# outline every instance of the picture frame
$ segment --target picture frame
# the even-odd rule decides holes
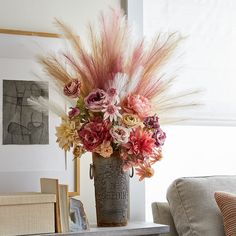
[[[70,231],[72,232],[76,232],[80,231],[89,230],[90,228],[90,227],[86,213],[82,202],[78,199],[72,197],[71,199],[70,197],[70,220],[71,218],[70,227]]]
[[[8,192],[31,191],[38,191],[40,187],[39,181],[41,177],[58,178],[62,183],[69,184],[69,196],[76,196],[80,194],[80,160],[74,159],[71,153],[64,153],[56,143],[55,128],[60,122],[60,118],[49,112],[49,145],[19,145],[15,144],[11,145],[3,145],[3,140],[0,140],[1,161],[0,174],[0,187],[1,191]],[[1,79],[0,90],[1,103],[0,108],[3,112],[3,80],[37,81],[41,77],[45,77],[37,61],[37,56],[50,52],[56,51],[62,49],[64,43],[58,34],[42,32],[25,31],[8,29],[0,29],[0,62],[1,68],[0,75]],[[49,99],[58,101],[57,95],[49,88]],[[3,114],[1,115],[0,129],[2,129]],[[6,179],[8,180],[6,184]]]

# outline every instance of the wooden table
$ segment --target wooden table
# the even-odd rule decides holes
[[[59,236],[72,236],[76,235],[81,236],[146,236],[144,235],[152,236],[156,236],[160,235],[164,233],[168,233],[169,231],[169,226],[152,223],[142,222],[129,222],[127,226],[121,227],[101,227],[91,226],[90,230],[88,231],[74,232],[58,234],[49,234],[52,236],[58,235]]]

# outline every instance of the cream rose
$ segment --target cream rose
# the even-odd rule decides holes
[[[137,115],[133,114],[124,113],[122,117],[122,122],[128,127],[132,128],[137,126],[141,124],[141,120],[140,119]]]

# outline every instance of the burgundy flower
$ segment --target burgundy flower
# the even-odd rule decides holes
[[[79,115],[80,113],[80,109],[76,107],[72,108],[71,107],[71,112],[70,110],[68,114],[70,119],[71,119]]]
[[[107,121],[103,121],[103,120],[99,118],[95,118],[94,120],[84,125],[79,132],[79,135],[82,142],[84,146],[87,150],[92,152],[93,150],[103,143],[103,141],[107,141],[111,140],[111,136],[109,132],[110,128],[110,123]]]
[[[100,89],[95,89],[97,90],[94,90],[84,99],[86,107],[90,110],[94,112],[100,112],[104,107],[104,105],[106,105],[108,97],[107,93],[104,90]]]
[[[166,135],[165,132],[163,132],[161,128],[157,128],[159,129],[156,129],[152,136],[156,141],[155,143],[157,147],[159,147],[163,145],[164,145],[165,139],[166,139]]]
[[[64,94],[69,97],[72,98],[78,98],[80,94],[80,92],[81,82],[77,79],[76,79],[72,80],[72,81],[65,85],[64,90]]]
[[[144,122],[144,125],[148,128],[154,129],[158,129],[160,127],[159,120],[158,116],[156,115],[152,116],[150,116],[145,118],[143,124]]]

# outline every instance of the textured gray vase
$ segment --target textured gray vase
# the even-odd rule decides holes
[[[113,154],[110,158],[105,158],[96,153],[93,153],[93,162],[92,169],[94,180],[95,191],[96,207],[97,221],[97,225],[102,227],[121,226],[127,225],[128,212],[129,198],[129,173],[123,171],[122,166],[122,162],[119,157],[119,152]]]

